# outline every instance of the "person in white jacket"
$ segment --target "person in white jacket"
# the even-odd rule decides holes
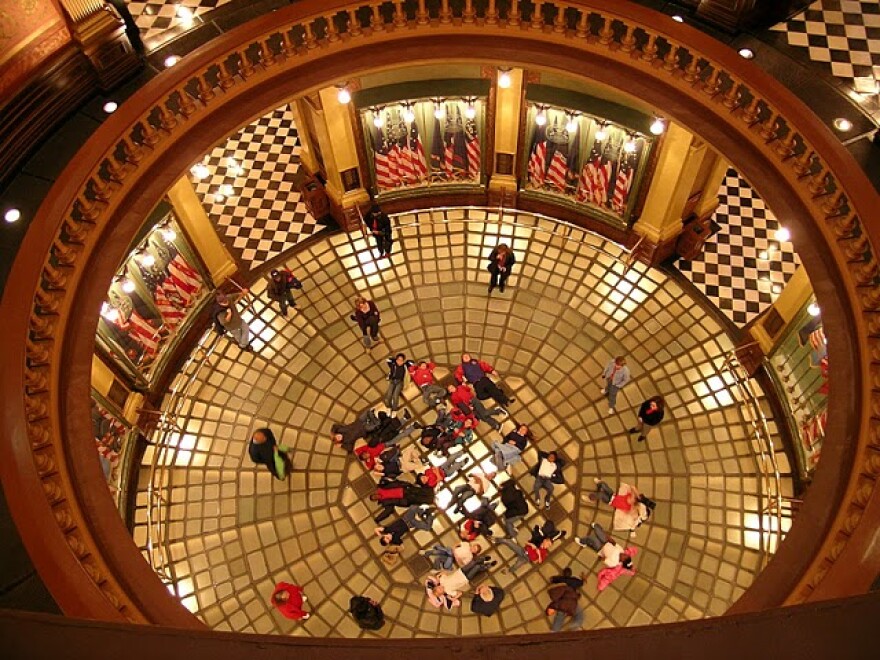
[[[626,360],[624,356],[617,356],[610,361],[606,366],[602,374],[602,378],[606,382],[601,392],[606,395],[609,403],[609,414],[615,414],[616,410],[616,400],[618,392],[631,380],[630,372],[626,364]]]

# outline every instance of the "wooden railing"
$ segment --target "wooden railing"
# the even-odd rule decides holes
[[[1,355],[5,435],[14,439],[0,460],[7,495],[30,552],[59,600],[73,614],[157,621],[172,604],[148,584],[140,568],[117,557],[119,533],[101,515],[102,502],[87,488],[94,466],[77,452],[88,427],[76,414],[76,378],[81,379],[96,321],[99,296],[136,229],[137,216],[216,141],[275,102],[328,85],[372,68],[431,61],[474,60],[552,69],[625,87],[714,143],[750,179],[777,214],[791,219],[796,244],[812,277],[827,325],[838,329],[829,339],[833,381],[830,426],[839,437],[837,454],[826,450],[822,461],[849,478],[844,497],[833,468],[826,469],[831,512],[816,505],[811,539],[824,539],[808,570],[800,570],[798,589],[779,596],[798,602],[812,596],[850,544],[863,548],[860,524],[868,504],[878,505],[877,479],[880,474],[880,301],[877,228],[863,219],[877,208],[877,196],[841,145],[810,111],[771,78],[708,36],[641,7],[598,0],[559,2],[464,2],[456,12],[449,1],[335,2],[304,0],[226,33],[151,81],[105,122],[62,175],[33,222],[14,267],[3,303],[9,341]],[[190,619],[170,613],[165,619],[192,626]],[[796,525],[776,559],[780,559],[798,532]],[[803,543],[785,556],[788,562],[807,547]],[[808,500],[798,520],[810,517]]]

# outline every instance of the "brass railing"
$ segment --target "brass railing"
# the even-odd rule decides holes
[[[285,95],[336,82],[321,78],[320,60],[376,43],[386,46],[384,58],[395,58],[393,44],[440,37],[446,39],[471,38],[473,60],[497,38],[529,45],[545,44],[548,55],[556,48],[574,49],[584,61],[594,56],[612,62],[646,79],[657,79],[723,127],[734,143],[748,145],[767,179],[755,182],[766,199],[783,195],[810,217],[801,219],[828,247],[823,268],[839,275],[838,306],[858,339],[852,359],[864,388],[853,403],[859,445],[845,501],[793,600],[806,599],[828,573],[858,527],[880,475],[880,295],[880,263],[877,258],[878,230],[861,219],[876,208],[876,195],[844,149],[807,109],[767,75],[701,33],[637,6],[594,0],[559,2],[466,2],[456,10],[450,2],[334,2],[303,0],[229,32],[154,79],[105,122],[65,172],[41,208],[23,245],[28,257],[16,263],[10,278],[23,296],[5,303],[21,371],[7,383],[9,399],[19,402],[14,415],[27,430],[36,473],[63,538],[99,592],[124,616],[137,616],[138,610],[115,577],[93,532],[65,462],[67,439],[58,383],[65,365],[64,335],[82,321],[73,311],[74,298],[102,235],[143,175],[172,152],[185,149],[187,133],[196,125],[206,126],[221,107],[242,100],[258,85],[280,80],[290,71],[313,71],[310,84],[287,76]],[[510,49],[506,64],[541,65],[542,57]],[[348,58],[352,72],[369,70],[371,62]],[[832,411],[828,424],[847,424],[842,411]],[[831,338],[831,354],[848,340]],[[37,255],[44,254],[42,267],[33,263]]]

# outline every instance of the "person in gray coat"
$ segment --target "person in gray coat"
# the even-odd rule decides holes
[[[606,383],[601,392],[606,395],[609,403],[609,414],[615,414],[617,394],[631,379],[630,371],[626,365],[626,360],[624,356],[617,356],[607,364],[601,376]]]

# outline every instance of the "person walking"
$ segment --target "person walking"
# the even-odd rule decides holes
[[[226,294],[222,292],[216,292],[216,310],[214,316],[216,323],[232,336],[242,350],[252,350],[250,344],[250,329],[243,319],[236,306],[237,302],[249,293],[249,289],[244,289],[238,294]]]
[[[638,433],[637,441],[641,442],[646,440],[648,433],[661,422],[664,417],[665,411],[665,403],[663,397],[659,395],[655,395],[642,403],[639,409],[637,425],[629,429],[630,434]]]
[[[307,599],[303,592],[302,587],[284,582],[279,582],[276,586],[271,597],[271,603],[284,617],[294,620],[307,620],[311,615],[303,610],[303,606]]]
[[[489,263],[487,268],[491,274],[490,282],[488,290],[490,295],[496,286],[502,294],[505,290],[507,280],[516,261],[514,254],[507,244],[502,243],[493,249],[489,256]]]
[[[421,391],[424,403],[431,408],[434,408],[442,402],[445,396],[445,392],[444,388],[435,382],[434,371],[436,367],[435,363],[431,361],[421,361],[417,364],[411,364],[408,368],[412,380]]]
[[[352,320],[356,321],[362,333],[362,340],[365,347],[369,348],[375,343],[380,341],[379,334],[379,326],[381,319],[379,311],[374,302],[363,296],[358,296],[355,301],[355,306],[354,313],[351,317]]]
[[[248,446],[248,452],[251,459],[255,464],[265,465],[275,478],[279,480],[287,479],[292,470],[292,462],[289,454],[292,450],[288,447],[278,444],[272,431],[267,428],[261,428],[254,431]]]
[[[287,269],[283,270],[271,270],[270,277],[267,287],[267,294],[270,299],[279,303],[280,311],[281,315],[287,317],[288,304],[291,307],[296,307],[296,303],[291,291],[302,289],[302,283]]]
[[[534,477],[533,495],[537,506],[541,508],[541,490],[545,492],[543,508],[550,508],[553,490],[555,485],[564,483],[562,475],[562,469],[565,464],[556,451],[544,452],[538,450],[538,462],[531,472]]]
[[[403,387],[405,378],[409,368],[415,364],[412,360],[407,360],[404,353],[399,353],[395,356],[391,356],[386,360],[389,370],[387,378],[388,382],[388,386],[384,398],[385,405],[393,412],[399,408],[399,400]]]
[[[461,357],[461,363],[455,370],[455,380],[460,383],[468,382],[473,386],[478,399],[483,400],[491,397],[501,406],[505,408],[516,399],[508,397],[493,380],[489,378],[489,374],[498,376],[495,368],[487,362],[473,358],[469,353],[463,353]]]
[[[548,616],[552,617],[551,628],[552,632],[559,632],[565,624],[566,619],[569,619],[568,629],[573,631],[582,628],[584,621],[584,610],[578,603],[584,582],[585,576],[579,578],[573,577],[571,569],[567,567],[561,575],[551,578],[551,587],[547,590],[551,600],[545,611]]]
[[[624,356],[618,356],[611,360],[606,366],[603,372],[602,377],[605,383],[601,393],[606,394],[609,406],[608,414],[614,414],[616,411],[616,401],[618,393],[631,379],[629,370],[626,364],[626,360]]]
[[[389,217],[378,205],[374,203],[364,218],[367,227],[374,239],[379,254],[379,258],[390,257],[393,241],[391,222]]]
[[[478,587],[475,591],[471,603],[471,611],[473,613],[488,617],[492,616],[498,611],[505,596],[505,591],[500,587],[483,584]]]
[[[349,605],[349,610],[361,629],[368,630],[380,630],[385,624],[384,614],[378,602],[365,596],[352,596]]]
[[[378,527],[374,530],[380,541],[380,545],[385,546],[393,545],[400,546],[405,535],[413,529],[428,531],[432,528],[435,515],[431,509],[414,505],[409,508],[402,516],[390,524],[383,527]]]

